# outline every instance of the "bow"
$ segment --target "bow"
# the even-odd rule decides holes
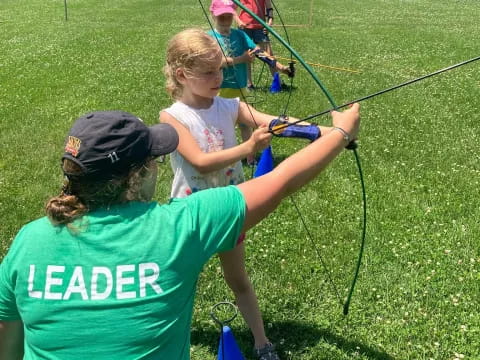
[[[349,293],[344,304],[342,301],[336,286],[331,277],[330,272],[315,243],[304,218],[294,200],[291,196],[292,202],[297,212],[309,238],[323,267],[326,272],[329,281],[341,305],[343,305],[343,311],[344,315],[348,314],[350,303],[358,276],[364,249],[366,228],[366,197],[361,166],[358,154],[356,150],[356,143],[352,143],[346,147],[353,150],[355,155],[357,166],[359,170],[363,194],[363,223],[362,240],[358,257],[357,264]],[[232,0],[232,2],[245,11],[269,31],[277,40],[281,42],[283,46],[289,50],[291,57],[290,66],[293,66],[294,62],[293,57],[305,68],[315,82],[320,88],[328,100],[335,110],[338,108],[330,93],[310,67],[296,51],[290,46],[289,41],[288,33],[284,24],[274,3],[272,2],[283,26],[288,42],[288,43],[270,26],[249,9],[244,6],[239,0]],[[206,10],[201,0],[198,0],[209,25],[212,30],[215,30],[209,18]],[[283,114],[285,114],[291,97],[291,92],[293,85],[293,76],[291,79],[290,89]],[[225,57],[227,57],[222,47],[218,38],[216,38]],[[243,95],[242,96],[243,100],[248,104]]]
[[[332,96],[325,86],[304,59],[270,26],[249,9],[242,4],[239,0],[232,0],[236,5],[246,12],[268,30],[270,34],[276,38],[304,68],[309,73],[311,77],[327,98],[330,103],[335,110],[338,108]],[[347,148],[353,150],[361,181],[363,206],[363,228],[361,238],[361,243],[356,266],[353,278],[348,295],[343,305],[343,314],[347,316],[350,304],[358,277],[360,267],[365,245],[366,225],[366,195],[360,159],[356,147],[356,143],[351,143]],[[294,205],[311,240],[312,237],[300,212],[297,205],[294,202]],[[330,281],[336,292],[338,297],[340,298],[328,271],[327,271]],[[324,267],[325,267],[324,261],[322,259],[321,261]],[[317,251],[317,255],[319,255],[319,250],[315,247]],[[278,9],[276,9],[277,15],[278,13]],[[271,5],[274,5],[273,0]]]

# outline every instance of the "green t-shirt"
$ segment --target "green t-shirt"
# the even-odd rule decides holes
[[[21,229],[0,266],[0,320],[23,320],[25,333],[25,359],[140,359],[173,360],[190,358],[190,326],[197,279],[202,267],[213,254],[234,248],[244,222],[245,203],[241,193],[235,186],[205,190],[183,199],[175,199],[166,205],[137,202],[115,207],[107,211],[95,211],[75,222],[77,230],[75,234],[64,226],[53,227],[47,218],[42,218],[28,224]]]

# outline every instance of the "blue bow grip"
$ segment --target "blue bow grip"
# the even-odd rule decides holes
[[[281,137],[285,137],[304,138],[309,140],[313,142],[321,136],[321,132],[319,127],[313,124],[305,125],[294,124],[287,127],[281,128],[275,131],[274,127],[288,124],[288,121],[283,120],[279,119],[273,119],[269,125],[269,130],[275,135]]]

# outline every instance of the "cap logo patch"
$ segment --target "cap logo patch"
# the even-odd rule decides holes
[[[112,164],[118,162],[120,159],[116,153],[117,152],[113,152],[107,155],[107,157],[111,160]]]
[[[81,140],[78,138],[71,136],[69,136],[68,139],[67,143],[65,147],[65,152],[67,152],[71,154],[75,157],[77,156],[80,149],[81,144]]]

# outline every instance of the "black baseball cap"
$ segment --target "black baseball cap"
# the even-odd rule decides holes
[[[136,165],[142,164],[147,157],[156,157],[171,153],[177,148],[179,139],[176,131],[170,124],[159,124],[149,127],[144,124],[142,120],[132,114],[122,111],[96,111],[84,115],[77,119],[68,134],[65,144],[65,152],[62,159],[69,159],[78,165],[82,170],[82,174],[70,174],[64,171],[65,175],[98,180],[107,180],[117,176],[125,174]]]

